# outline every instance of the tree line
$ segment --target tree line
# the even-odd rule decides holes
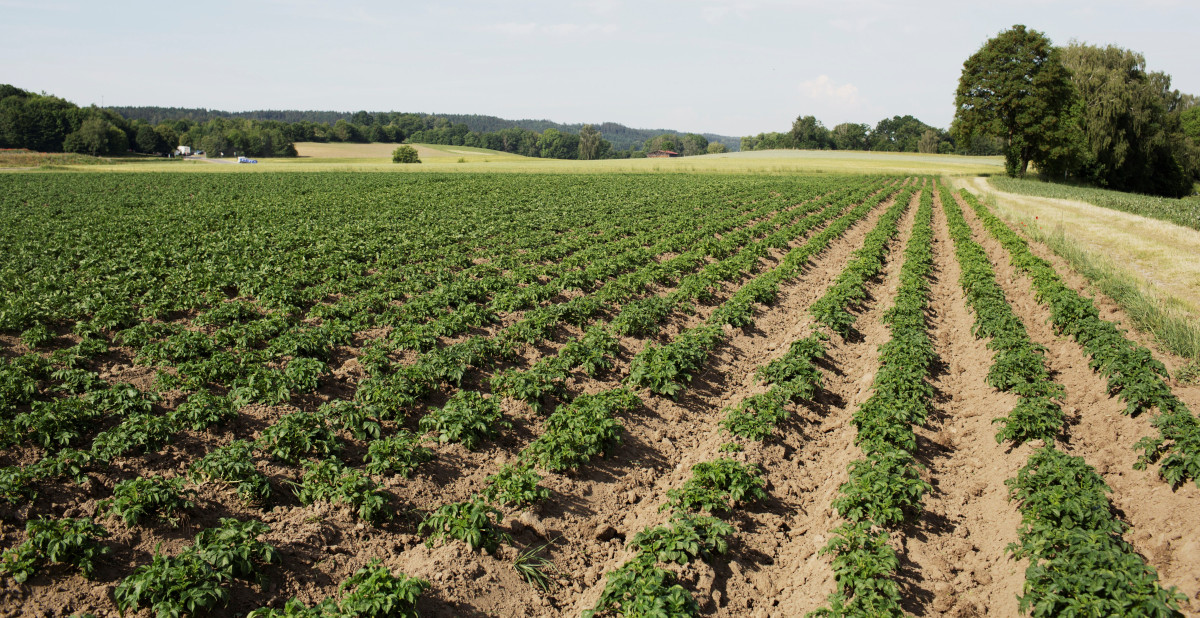
[[[741,138],[741,150],[798,149],[879,151],[884,152],[911,152],[970,155],[994,155],[1002,153],[1003,142],[990,136],[973,136],[964,140],[957,139],[948,131],[928,125],[910,115],[882,119],[873,127],[864,123],[841,123],[828,130],[820,120],[810,115],[800,115],[793,123],[789,132],[768,132]]]
[[[1025,176],[1031,165],[1043,179],[1085,183],[1125,191],[1176,197],[1191,194],[1200,175],[1200,108],[1196,97],[1171,88],[1171,75],[1149,70],[1142,54],[1112,45],[1098,46],[1076,42],[1058,48],[1042,33],[1018,24],[992,38],[965,61],[955,97],[956,115],[951,132],[965,139],[980,135],[1001,140],[1009,176]]]
[[[0,84],[0,148],[20,148],[42,152],[72,152],[97,156],[123,155],[127,153],[164,154],[172,152],[180,145],[231,156],[235,153],[258,157],[278,157],[295,156],[296,152],[285,122],[240,119],[214,119],[201,123],[185,119],[153,124],[137,119],[128,119],[113,110],[94,106],[82,107],[53,95],[34,93],[6,84]]]
[[[628,129],[612,123],[579,125],[577,133],[546,126],[541,132],[515,125],[491,131],[474,131],[465,123],[426,114],[390,112],[356,112],[325,123],[332,113],[257,112],[240,114],[213,113],[182,108],[116,108],[80,107],[56,96],[29,92],[10,85],[0,85],[0,148],[23,148],[43,152],[75,152],[97,156],[121,155],[126,153],[163,154],[173,152],[180,144],[213,156],[296,157],[295,142],[416,143],[479,147],[531,157],[569,159],[636,158],[655,150],[673,150],[685,156],[728,150],[724,144],[693,133],[682,135],[668,132],[652,135],[618,150],[607,138],[606,129]]]
[[[585,123],[571,124],[532,119],[514,120],[479,114],[437,114],[398,112],[350,112],[283,110],[263,110],[236,112],[190,108],[140,106],[136,107],[109,107],[129,120],[137,119],[153,124],[186,118],[201,123],[217,118],[238,118],[252,120],[273,120],[304,127],[308,135],[299,137],[294,141],[338,141],[338,136],[329,135],[328,128],[323,131],[314,125],[332,127],[341,119],[355,127],[362,140],[377,142],[397,142],[397,133],[408,135],[416,131],[435,128],[434,124],[465,124],[468,132],[496,133],[505,129],[522,128],[540,134],[551,128],[563,133],[579,134]],[[617,123],[605,122],[591,125],[611,143],[612,151],[644,151],[645,142],[659,135],[678,133],[664,129],[636,129]],[[704,139],[723,143],[728,149],[737,150],[739,138],[702,132]]]

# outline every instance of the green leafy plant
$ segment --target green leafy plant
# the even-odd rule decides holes
[[[648,529],[637,533],[629,543],[628,548],[639,553],[640,557],[655,562],[685,564],[697,558],[708,559],[717,554],[725,553],[728,549],[726,538],[734,532],[732,526],[716,518],[690,513],[675,513],[667,525]]]
[[[376,524],[391,517],[387,507],[388,495],[378,489],[378,485],[362,472],[347,467],[335,458],[321,461],[308,461],[303,464],[304,471],[301,482],[297,487],[296,495],[302,504],[309,504],[318,501],[346,504],[356,508],[359,518]]]
[[[114,589],[113,594],[118,610],[122,612],[148,607],[158,618],[170,618],[210,611],[229,600],[229,592],[222,586],[231,579],[231,575],[216,569],[202,559],[194,551],[185,551],[175,556],[160,555],[156,550],[152,563],[138,567]]]
[[[504,418],[497,399],[485,396],[473,391],[458,391],[442,408],[432,410],[419,421],[420,431],[437,434],[438,442],[460,442],[467,448],[473,450],[484,440],[498,436],[500,428],[510,426],[509,422]]]
[[[295,412],[281,417],[272,425],[263,430],[256,443],[259,448],[278,460],[295,465],[301,457],[309,455],[326,456],[336,454],[341,448],[327,419],[323,414],[312,412]]]
[[[196,431],[200,431],[212,426],[233,419],[238,415],[232,399],[226,396],[217,396],[206,390],[202,390],[190,395],[186,401],[182,403],[168,415],[168,419],[176,426],[189,428]]]
[[[400,430],[392,436],[371,441],[368,445],[368,450],[364,458],[365,468],[368,473],[377,475],[398,474],[406,478],[410,477],[420,464],[434,460],[433,450],[421,445],[424,439],[405,430]]]
[[[600,616],[699,616],[699,608],[691,594],[676,582],[675,576],[670,572],[635,559],[627,563],[617,570],[608,574],[604,590],[593,609],[583,612],[584,618]]]
[[[495,554],[501,543],[507,540],[507,535],[497,527],[497,520],[501,515],[500,511],[489,505],[479,496],[474,496],[469,501],[444,505],[428,515],[419,525],[420,532],[428,535],[426,545],[431,547],[436,539],[455,539],[465,541],[472,551],[482,549],[490,554]]]
[[[249,503],[265,503],[269,500],[271,491],[269,482],[266,476],[256,468],[253,459],[254,445],[244,440],[236,440],[228,445],[216,448],[194,463],[189,470],[189,477],[198,482],[205,482],[217,480],[230,484],[241,499]]]
[[[171,439],[178,427],[166,416],[157,416],[147,413],[137,413],[127,417],[117,426],[97,434],[92,443],[92,456],[102,461],[110,461],[116,458],[140,452],[152,452]]]
[[[296,598],[288,600],[282,609],[261,608],[248,613],[248,618],[417,618],[416,602],[420,595],[431,586],[427,581],[401,574],[395,575],[387,568],[375,561],[357,571],[339,585],[341,590],[351,590],[340,600],[326,598],[312,609]]]
[[[528,465],[516,464],[504,464],[497,473],[487,478],[488,487],[484,490],[483,495],[489,502],[502,504],[515,507],[525,507],[549,499],[549,490],[538,485],[543,477]]]
[[[94,560],[99,556],[109,552],[109,548],[98,546],[96,540],[107,536],[107,530],[88,519],[50,519],[38,518],[29,520],[26,524],[27,539],[19,546],[5,551],[0,556],[0,571],[7,573],[18,583],[24,582],[35,570],[38,563],[45,561],[75,565],[85,578],[90,578],[95,567]]]
[[[261,522],[255,520],[243,521],[231,518],[221,518],[219,526],[202,530],[195,538],[194,549],[199,557],[220,572],[225,572],[236,578],[262,582],[266,578],[257,570],[260,565],[280,562],[280,556],[274,547],[257,538],[269,532],[269,527]]]
[[[546,419],[543,434],[521,452],[521,459],[550,471],[560,472],[576,468],[618,442],[623,426],[611,416],[615,413],[633,410],[641,401],[627,389],[616,389],[592,395],[581,395],[569,404],[561,407]]]
[[[184,511],[194,506],[190,499],[195,492],[184,488],[184,481],[182,477],[169,478],[155,477],[141,477],[120,482],[114,486],[112,498],[101,501],[98,509],[107,515],[121,518],[128,526],[138,525],[150,516],[155,516],[158,520],[177,527]]]
[[[698,463],[692,467],[692,476],[681,488],[668,491],[668,501],[662,509],[680,510],[694,512],[702,511],[715,512],[729,511],[737,503],[766,499],[767,495],[764,489],[766,483],[757,468],[731,459],[722,458],[711,461]]]

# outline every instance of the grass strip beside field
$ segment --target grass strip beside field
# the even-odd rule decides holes
[[[1080,201],[1101,207],[1153,218],[1200,230],[1200,197],[1170,198],[1115,191],[1098,188],[1056,183],[1030,179],[1019,179],[1002,176],[991,176],[988,181],[998,190],[1018,194]]]
[[[1040,303],[1050,308],[1052,322],[1058,332],[1072,336],[1090,358],[1092,368],[1108,377],[1108,387],[1126,402],[1126,414],[1135,414],[1156,409],[1159,413],[1150,421],[1159,431],[1159,437],[1146,436],[1134,448],[1142,451],[1136,467],[1143,470],[1149,464],[1160,462],[1158,475],[1174,486],[1192,479],[1200,487],[1200,423],[1183,402],[1175,396],[1165,381],[1167,370],[1147,349],[1127,339],[1115,325],[1102,319],[1093,303],[1066,285],[1050,263],[1032,254],[1026,241],[1015,233],[970,192],[963,190],[959,194],[973,208],[987,230],[1009,252],[1013,265],[1030,276]]]

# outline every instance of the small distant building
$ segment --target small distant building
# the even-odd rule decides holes
[[[192,149],[190,146],[180,145],[176,147],[176,151],[179,155],[188,156],[192,155]]]
[[[656,150],[646,154],[647,158],[662,158],[677,157],[681,156],[678,152],[666,150]]]

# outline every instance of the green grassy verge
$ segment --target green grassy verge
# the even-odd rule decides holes
[[[1030,239],[1044,244],[1086,278],[1101,292],[1117,303],[1129,317],[1137,329],[1149,333],[1168,351],[1191,361],[1189,367],[1200,365],[1200,324],[1182,301],[1154,289],[1145,281],[1129,273],[1110,259],[1085,249],[1071,241],[1062,229],[1044,230],[1026,216],[998,205],[990,195],[986,200],[990,208],[996,209]],[[1184,368],[1180,372],[1192,373],[1194,369]]]
[[[1018,194],[1080,201],[1102,207],[1171,222],[1195,229],[1200,229],[1200,197],[1195,196],[1177,199],[1167,198],[1094,188],[1054,183],[1028,179],[1017,179],[994,175],[988,181],[998,190]]]

